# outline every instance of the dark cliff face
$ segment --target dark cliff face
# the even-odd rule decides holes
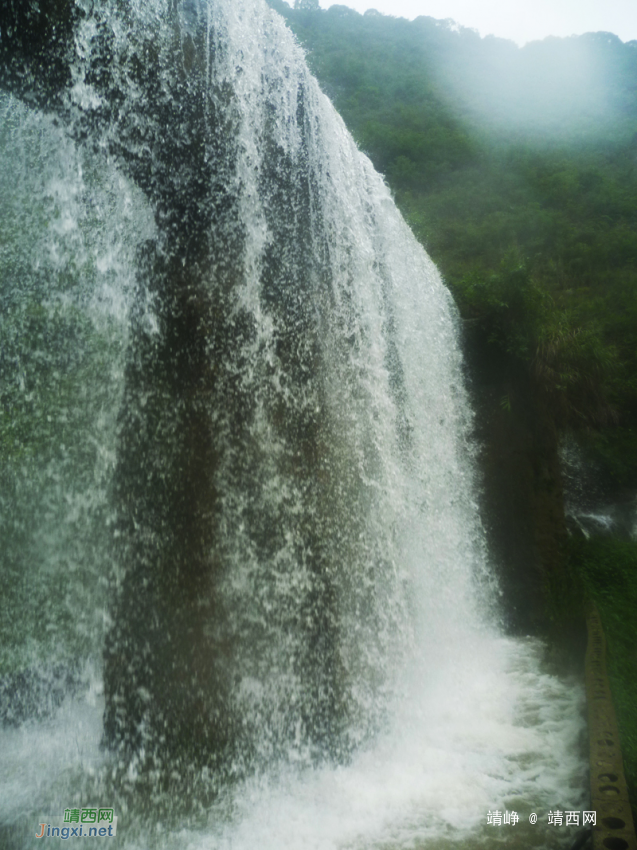
[[[118,13],[119,38],[108,16],[109,6],[95,7],[88,13],[72,0],[7,0],[0,8],[0,86],[31,105],[58,117],[74,140],[92,145],[114,158],[123,171],[144,191],[154,208],[158,227],[170,237],[170,253],[201,252],[202,234],[223,219],[232,203],[227,187],[233,161],[231,153],[233,134],[230,110],[226,109],[233,93],[215,85],[208,72],[210,46],[207,19],[200,4],[171,4],[169,20],[162,25],[157,19],[136,20],[124,5]]]
[[[547,596],[563,584],[565,547],[567,536],[558,445],[558,434],[549,412],[526,369],[491,346],[480,329],[468,326],[465,332],[465,349],[469,365],[470,385],[477,416],[477,437],[481,446],[481,466],[483,478],[483,516],[491,550],[501,584],[507,626],[514,633],[524,634],[544,632],[548,625]]]
[[[224,475],[246,493],[256,488],[252,462],[260,454],[252,433],[258,406],[243,380],[244,356],[255,344],[254,319],[235,293],[244,279],[243,248],[245,233],[238,210],[236,173],[237,145],[235,95],[229,84],[216,81],[214,67],[223,45],[215,40],[203,2],[170,2],[165,19],[134,19],[128,4],[113,2],[86,12],[74,2],[8,0],[0,6],[0,86],[61,120],[72,139],[109,155],[147,197],[154,214],[157,236],[137,251],[137,299],[133,309],[112,496],[116,517],[112,545],[119,574],[104,653],[105,745],[155,768],[169,759],[215,767],[236,757],[247,732],[230,705],[236,674],[237,641],[219,587],[227,577],[229,558],[223,547],[224,506],[219,481]],[[318,479],[317,470],[334,449],[320,405],[319,311],[307,292],[314,278],[306,264],[319,223],[310,217],[312,188],[304,142],[297,163],[286,162],[284,152],[271,141],[264,170],[272,210],[271,247],[263,274],[264,303],[276,326],[276,354],[290,382],[314,381],[301,402],[284,407],[275,395],[269,406],[274,436],[287,445],[303,490],[304,512],[314,520],[300,532],[306,548],[311,585],[299,618],[305,625],[301,649],[292,654],[293,673],[307,685],[303,705],[290,707],[283,735],[294,735],[299,716],[315,753],[340,737],[347,713],[344,679],[337,646],[337,615],[331,563],[322,541],[335,510],[332,495],[341,482]],[[252,541],[265,563],[279,531],[275,521]],[[311,117],[304,112],[304,92],[300,89],[297,122],[302,136],[311,133]],[[344,550],[355,531],[343,531]],[[147,322],[146,305],[151,304],[154,323]],[[254,654],[256,641],[244,641]]]
[[[227,648],[217,633],[223,633],[224,616],[214,590],[221,569],[212,547],[218,511],[212,476],[220,455],[219,439],[209,419],[209,405],[216,403],[240,431],[244,411],[218,365],[240,336],[229,295],[240,273],[237,219],[228,185],[233,167],[232,130],[218,115],[230,93],[221,93],[207,78],[207,21],[199,4],[172,4],[168,22],[134,20],[124,6],[118,19],[108,19],[105,8],[86,13],[74,2],[50,0],[38,3],[9,0],[0,11],[0,86],[61,120],[72,139],[106,152],[144,192],[152,206],[159,236],[140,250],[137,270],[139,310],[134,308],[123,407],[119,414],[118,460],[112,493],[118,516],[113,543],[115,559],[123,572],[105,650],[105,742],[125,753],[184,750],[189,758],[199,753],[204,762],[227,750],[230,738],[227,696],[231,675]],[[154,305],[159,328],[150,334],[142,314],[149,298]],[[118,41],[112,21],[127,32]],[[212,635],[205,631],[209,622],[216,624]]]
[[[72,85],[71,65],[75,52],[73,41],[78,23],[83,16],[81,11],[72,0],[44,0],[37,2],[30,0],[5,0],[0,10],[0,86],[13,92],[22,99],[40,108],[55,111],[63,109],[64,94]]]

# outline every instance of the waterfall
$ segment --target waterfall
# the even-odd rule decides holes
[[[0,100],[0,263],[3,407],[0,423],[2,576],[0,835],[9,847],[32,847],[41,821],[59,821],[67,807],[111,806],[118,816],[118,839],[124,847],[288,847],[479,846],[492,840],[486,812],[506,808],[520,815],[510,840],[562,847],[571,833],[528,821],[530,813],[583,806],[581,687],[546,670],[539,641],[507,639],[497,628],[498,587],[490,571],[479,514],[472,415],[465,388],[457,311],[437,271],[396,210],[387,188],[320,90],[285,23],[260,0],[136,0],[123,11],[115,0],[96,8],[59,4],[46,76],[19,33],[32,19],[0,20],[0,84],[11,91]]]

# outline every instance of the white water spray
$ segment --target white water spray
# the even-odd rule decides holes
[[[503,637],[492,621],[496,586],[490,575],[478,510],[471,414],[464,385],[455,307],[437,272],[397,212],[386,187],[319,90],[283,21],[259,0],[212,0],[207,4],[183,3],[178,14],[184,51],[203,20],[206,28],[206,77],[234,135],[222,180],[234,203],[230,216],[237,256],[223,260],[237,270],[225,318],[249,316],[250,333],[237,334],[221,365],[250,405],[239,436],[230,434],[231,420],[212,402],[208,413],[225,448],[212,472],[221,505],[215,544],[227,567],[218,587],[228,618],[234,668],[233,705],[249,726],[260,754],[257,773],[227,787],[216,801],[186,816],[179,798],[166,816],[166,790],[156,793],[162,804],[122,797],[117,840],[125,848],[295,848],[492,846],[494,828],[505,846],[566,846],[572,833],[528,823],[534,811],[545,825],[549,810],[582,809],[581,689],[541,671],[541,645]],[[47,120],[6,101],[1,178],[13,205],[3,218],[2,295],[13,293],[1,323],[13,342],[2,375],[13,374],[7,418],[2,420],[3,475],[7,485],[2,531],[12,557],[2,673],[10,686],[46,703],[38,713],[6,691],[8,724],[0,733],[0,746],[9,757],[0,768],[0,834],[11,848],[32,846],[39,822],[72,806],[118,804],[85,795],[114,792],[107,779],[115,762],[101,750],[101,643],[109,622],[108,590],[121,567],[112,563],[104,531],[114,519],[108,493],[117,449],[116,412],[124,397],[124,355],[130,311],[136,310],[151,341],[161,325],[152,297],[134,292],[136,246],[156,236],[148,201],[97,154],[74,149]],[[316,559],[328,565],[330,650],[337,659],[348,706],[348,757],[342,765],[314,764],[299,708],[308,702],[302,661],[313,653],[307,646]],[[168,3],[136,2],[130,12],[156,30],[159,56],[168,30]],[[486,826],[488,810],[516,810],[521,823],[506,827]],[[77,81],[72,96],[88,110],[100,100],[90,87]],[[128,32],[113,12],[114,52],[126,53]],[[80,28],[80,42],[91,51],[91,19]],[[311,423],[312,440],[296,433],[297,423]],[[218,288],[215,267],[208,273],[211,298]],[[26,151],[33,158],[30,168],[15,167]],[[58,691],[41,672],[54,669]]]

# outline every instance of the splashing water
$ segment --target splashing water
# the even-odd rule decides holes
[[[546,824],[549,810],[582,810],[584,777],[580,748],[582,687],[544,672],[540,643],[501,635],[478,510],[471,413],[464,386],[455,307],[434,266],[401,219],[387,189],[318,88],[283,21],[258,0],[169,3],[132,3],[128,15],[105,11],[112,54],[123,58],[118,84],[128,97],[115,117],[104,118],[98,85],[76,72],[68,114],[99,115],[96,149],[74,145],[51,121],[6,96],[2,102],[0,256],[3,410],[0,422],[2,577],[0,837],[12,849],[34,845],[39,823],[74,806],[115,806],[121,847],[255,848],[487,847],[496,839],[510,847],[568,846],[573,832]],[[222,777],[194,758],[190,786],[214,791],[186,801],[175,774],[185,771],[170,713],[181,700],[185,713],[206,705],[207,671],[224,685],[224,705],[241,741]],[[199,67],[203,125],[214,120],[215,138],[191,136],[172,101],[166,126],[131,76],[135,51],[151,43],[160,76],[152,94],[159,101],[183,68]],[[154,626],[166,608],[142,597],[162,552],[173,553],[194,529],[203,538],[195,557],[207,567],[193,604],[173,582],[167,592],[183,615]],[[195,343],[168,344],[173,301],[150,278],[166,267],[200,312]],[[176,500],[153,507],[153,490],[177,491],[183,470],[202,487],[196,495],[197,526],[174,519]],[[180,665],[197,641],[192,677],[181,682],[179,664],[165,672],[165,702],[158,692],[164,631]],[[114,753],[100,749],[104,708],[109,726],[129,722],[137,737]],[[149,769],[142,751],[156,745],[160,721],[171,741],[167,767]],[[78,26],[77,45],[89,66],[100,29],[88,14]],[[171,387],[175,357],[198,375],[193,393]],[[205,442],[194,477],[189,456],[174,448],[188,420],[187,442]],[[487,826],[487,811],[516,810],[519,824]],[[179,155],[197,143],[199,171]],[[132,437],[152,423],[162,438]],[[185,583],[188,561],[169,554]],[[160,649],[141,652],[142,637]],[[120,712],[130,689],[136,701]],[[131,39],[136,26],[149,41]]]

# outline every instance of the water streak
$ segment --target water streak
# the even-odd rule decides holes
[[[9,757],[0,769],[0,834],[11,847],[29,847],[39,820],[77,805],[119,805],[118,841],[125,847],[287,848],[488,846],[487,810],[515,808],[526,822],[508,841],[567,845],[569,833],[529,827],[528,814],[582,805],[581,688],[542,671],[540,644],[503,638],[495,622],[497,587],[490,573],[479,514],[471,412],[464,383],[457,312],[439,274],[398,213],[387,189],[309,73],[301,51],[279,17],[260,0],[147,1],[133,3],[125,17],[112,5],[78,23],[73,83],[62,112],[76,141],[88,134],[96,144],[76,147],[49,119],[4,99],[0,174],[6,205],[0,217],[3,348],[2,370],[9,389],[2,421],[2,536],[8,565],[0,673],[8,702],[0,744]],[[126,93],[108,110],[96,66],[114,56],[109,90]],[[188,774],[191,789],[212,789],[185,805],[171,774]],[[62,706],[45,675],[57,663],[68,696]],[[117,755],[99,750],[103,708],[108,740]],[[227,756],[223,772],[210,753],[217,745]],[[149,62],[152,73],[136,75],[137,62]]]

